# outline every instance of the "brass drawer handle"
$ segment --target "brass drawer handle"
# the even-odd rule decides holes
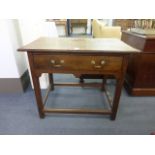
[[[105,60],[102,60],[101,63],[101,65],[105,65],[106,61],[105,63]]]
[[[98,68],[98,69],[102,67],[103,66],[97,65],[95,65],[94,68]]]
[[[59,65],[53,65],[53,67],[57,67],[58,68],[63,66],[61,65],[57,64]]]
[[[104,61],[106,60],[101,60],[100,64],[102,65],[95,65],[96,63],[94,59],[93,61],[92,59],[91,64],[94,65],[94,68],[102,68],[103,64],[104,66],[106,62]]]
[[[95,63],[96,63],[94,59],[93,61],[92,59],[91,64],[95,65]]]
[[[60,60],[60,63],[58,64],[56,64],[55,60],[53,60],[49,61],[53,64],[53,67],[57,67],[58,68],[64,66],[61,64],[64,64],[64,60]]]
[[[53,60],[49,61],[53,64],[55,64],[55,60]]]

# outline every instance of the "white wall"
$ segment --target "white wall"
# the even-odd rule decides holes
[[[58,33],[58,35],[61,36],[65,36],[66,34],[65,30],[65,26],[59,25],[56,26]]]
[[[19,25],[21,33],[23,45],[27,44],[40,37],[45,36],[58,37],[57,31],[56,28],[55,23],[51,22],[45,22],[45,20],[39,19],[31,19],[27,20],[19,20]],[[40,78],[40,84],[43,89],[48,87],[49,83],[48,77],[47,74],[42,74],[42,76]],[[28,61],[27,55],[25,55],[26,57],[27,65],[28,67],[31,80],[31,84],[33,88],[32,78],[31,77],[30,69]]]
[[[108,26],[112,26],[112,24],[113,20],[111,19],[102,19],[106,24]]]
[[[24,20],[19,20],[19,25],[22,37],[22,40],[23,44],[26,44],[38,38],[38,37],[45,36],[57,37],[58,36],[57,31],[55,25],[55,23],[51,22],[47,22],[43,19],[31,19],[27,20],[23,19]]]
[[[17,37],[20,37],[16,34],[16,30],[19,28],[14,25],[16,21],[14,20],[6,20],[2,19],[4,20],[0,20],[0,58],[1,56],[0,63],[0,78],[18,78],[25,72],[26,68],[26,63],[24,62],[25,58],[24,56],[17,52],[17,49],[21,44],[20,38]]]
[[[14,19],[12,20],[8,20],[8,26],[9,30],[10,38],[12,44],[13,52],[16,62],[16,63],[18,70],[19,76],[24,75],[22,74],[26,71],[27,67],[25,56],[25,54],[21,52],[17,52],[17,49],[22,46],[22,41],[19,25],[18,20]]]

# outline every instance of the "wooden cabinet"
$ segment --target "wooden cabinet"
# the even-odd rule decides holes
[[[126,30],[130,28],[134,27],[134,19],[114,19],[113,22],[113,26],[120,26],[122,30]]]
[[[126,90],[132,95],[139,96],[144,96],[155,95],[155,35],[148,36],[144,35],[140,35],[135,33],[129,32],[123,32],[122,35],[122,40],[128,44],[136,48],[141,50],[141,53],[136,55],[132,55],[130,58],[126,76],[125,83]]]
[[[87,19],[70,19],[70,23],[71,33],[73,32],[73,27],[84,27],[85,29],[85,33],[87,30]]]

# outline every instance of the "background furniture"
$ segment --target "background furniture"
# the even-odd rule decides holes
[[[106,26],[106,23],[100,20],[94,19],[92,22],[92,29],[93,37],[96,38],[116,38],[121,39],[121,27],[119,26]]]
[[[113,26],[120,26],[121,28],[121,30],[126,30],[134,27],[134,23],[135,19],[114,19],[113,22]]]
[[[71,33],[73,33],[73,28],[76,27],[84,27],[85,29],[85,34],[87,31],[87,19],[70,19],[70,25]]]
[[[67,19],[60,19],[58,20],[54,19],[56,25],[59,26],[64,26],[66,36],[68,36],[68,30],[67,23]]]
[[[155,95],[155,35],[142,35],[130,32],[124,31],[122,34],[122,41],[142,51],[137,55],[132,55],[129,60],[129,63],[126,76],[125,83],[126,89],[131,95],[140,96],[144,96]]]
[[[92,24],[92,33],[94,38],[116,38],[121,39],[121,27],[119,26],[106,26],[106,23],[101,20],[93,19]],[[80,82],[83,83],[84,81],[84,79],[103,79],[105,82],[105,77],[102,75],[92,75],[82,74],[84,75],[80,75]]]
[[[69,32],[68,31],[68,23],[67,19],[48,19],[45,21],[50,22],[55,22],[55,25],[58,26],[63,26],[65,31],[66,36],[68,36]]]
[[[27,51],[29,58],[34,87],[39,114],[41,118],[44,118],[45,113],[82,113],[103,114],[110,115],[112,120],[115,120],[119,103],[120,97],[125,75],[128,62],[128,56],[132,53],[139,52],[139,51],[131,47],[119,40],[111,39],[112,40],[100,39],[90,39],[84,38],[86,39],[70,38],[51,38],[45,37],[37,40],[19,49],[19,51]],[[54,88],[54,85],[63,86],[85,86],[78,83],[69,83],[71,84],[62,83],[54,84],[52,76],[50,79],[50,85],[46,94],[44,100],[42,100],[41,89],[40,90],[39,78],[42,73],[48,73],[51,75],[54,73],[59,73],[82,74],[94,74],[113,75],[116,79],[117,82],[114,97],[113,99],[110,98],[105,89],[105,93],[108,99],[109,107],[106,109],[54,109],[48,108],[44,106],[46,102],[48,95],[49,91]],[[102,84],[98,85],[102,87]]]

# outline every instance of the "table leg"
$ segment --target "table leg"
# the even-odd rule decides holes
[[[106,78],[105,76],[102,80],[102,84],[101,91],[105,91]]]
[[[128,56],[125,56],[123,60],[122,69],[122,73],[120,77],[115,79],[117,80],[116,86],[115,93],[113,101],[112,109],[111,120],[115,120],[116,116],[119,103],[120,98],[123,85],[124,81],[125,74],[127,69],[128,61]]]
[[[67,19],[67,32],[68,32],[67,36],[70,36],[70,21],[71,20]]]
[[[80,83],[84,83],[84,77],[83,79],[82,74],[79,79],[81,79],[79,81]]]
[[[28,53],[29,63],[30,65],[32,78],[33,82],[35,95],[38,109],[39,114],[40,118],[44,118],[45,116],[43,103],[42,98],[41,91],[40,87],[39,78],[41,74],[39,74],[39,75],[35,73],[35,71],[33,63],[33,56],[31,52]]]
[[[42,100],[41,92],[39,80],[39,76],[32,75],[33,82],[35,94],[36,99],[37,103],[38,110],[40,118],[44,118],[45,116],[44,112],[44,108]]]
[[[66,36],[68,36],[68,32],[67,23],[65,25],[65,32]]]
[[[55,90],[54,89],[54,84],[53,80],[54,82],[53,78],[53,74],[48,74],[49,76],[49,82],[51,87],[51,91]]]
[[[121,94],[122,87],[123,85],[123,81],[125,81],[120,79],[118,80],[117,81],[115,92],[113,103],[112,108],[111,120],[115,120],[118,108],[120,98]]]

